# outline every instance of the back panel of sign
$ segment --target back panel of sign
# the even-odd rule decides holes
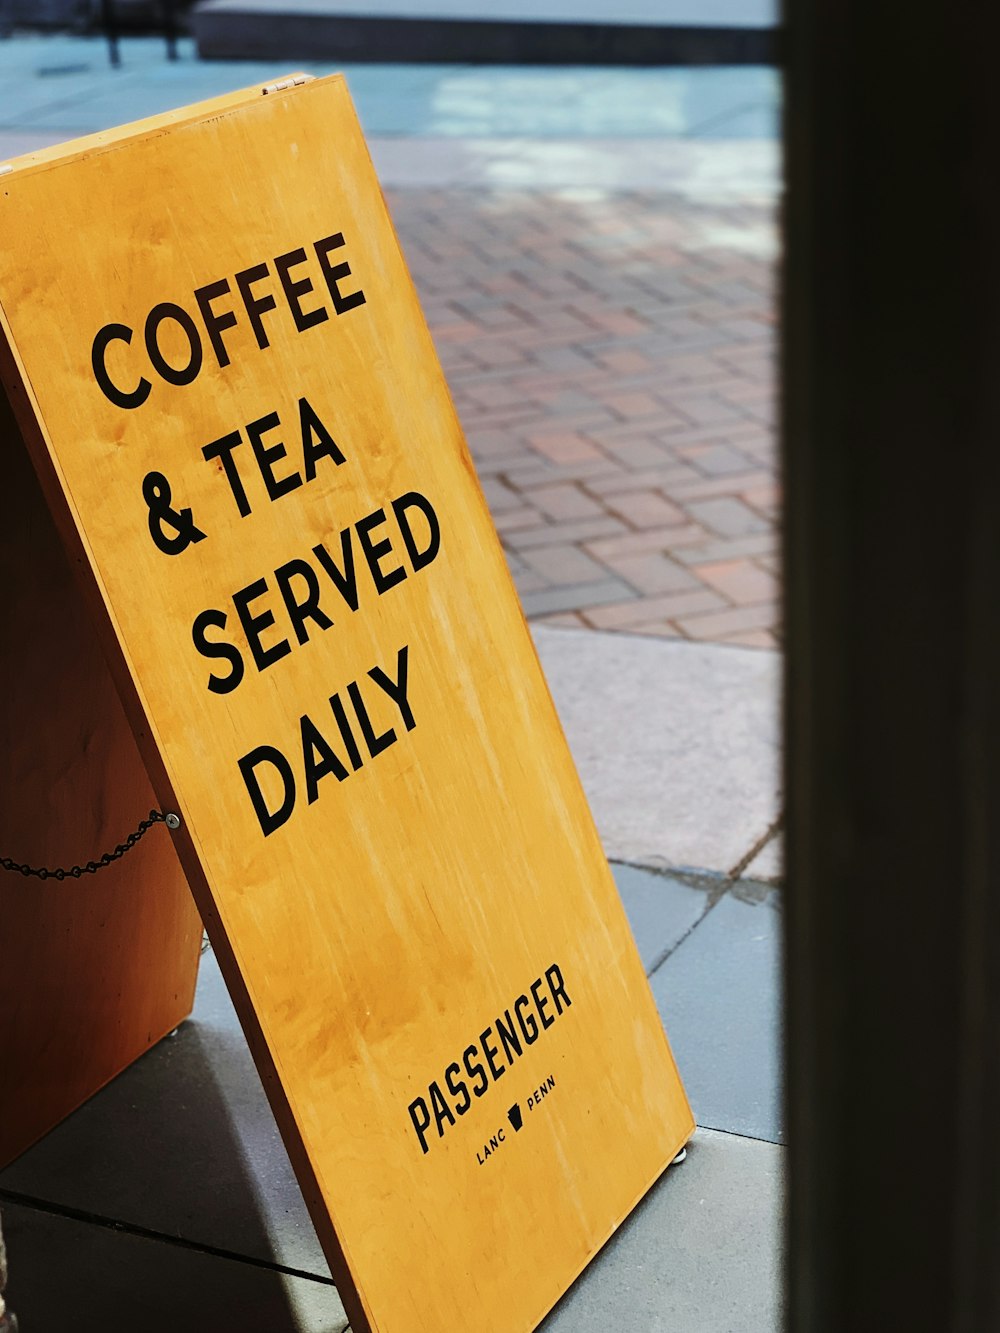
[[[80,564],[158,797],[183,817],[175,839],[354,1327],[408,1333],[470,1328],[506,1333],[533,1328],[670,1161],[692,1130],[690,1111],[526,627],[343,81],[334,77],[267,94],[258,89],[15,166],[0,182],[0,294],[9,383],[21,393],[23,431],[70,553]]]
[[[0,874],[0,1167],[9,1163],[189,1015],[192,1006],[202,935],[201,923],[166,830],[157,825],[124,857],[91,874],[61,878]],[[0,387],[0,756],[0,852],[19,863],[47,870],[89,863],[123,842],[156,801],[90,618],[41,493],[5,393]]]

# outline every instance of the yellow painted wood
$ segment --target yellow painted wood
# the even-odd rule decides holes
[[[0,299],[11,383],[24,385],[24,431],[70,550],[87,562],[112,658],[160,799],[183,815],[177,843],[356,1332],[427,1333],[469,1328],[501,1333],[532,1329],[690,1136],[692,1119],[342,79],[334,77],[263,97],[260,90],[145,124],[113,142],[78,146],[0,177]],[[183,372],[197,343],[204,361],[191,383],[167,383],[151,359]],[[174,522],[150,518],[166,490],[169,484]],[[95,335],[117,324],[99,345],[103,392],[91,361]],[[296,789],[293,807],[281,812],[286,765]],[[200,538],[169,555],[177,530]],[[341,573],[353,554],[357,587]]]

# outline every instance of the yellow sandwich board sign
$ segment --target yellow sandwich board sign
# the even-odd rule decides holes
[[[0,282],[5,380],[48,501],[91,593],[111,663],[160,803],[181,815],[176,847],[217,951],[355,1332],[418,1333],[471,1328],[507,1333],[533,1328],[688,1139],[693,1120],[529,637],[342,79],[249,91],[20,160],[0,178]]]

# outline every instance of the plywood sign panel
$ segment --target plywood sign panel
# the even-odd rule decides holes
[[[32,1144],[191,1013],[203,928],[168,836],[157,826],[124,858],[83,879],[43,880],[0,872],[0,1168]],[[157,802],[95,632],[3,392],[0,387],[0,850],[18,862],[53,867],[85,863],[120,843]]]
[[[692,1119],[342,80],[334,78],[263,96],[259,89],[0,176],[0,300],[13,382],[24,385],[26,433],[70,545],[86,562],[159,797],[182,815],[177,841],[355,1328],[415,1333],[468,1328],[514,1333],[534,1327],[690,1135]]]

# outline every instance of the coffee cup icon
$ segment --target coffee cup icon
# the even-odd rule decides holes
[[[516,1132],[520,1131],[523,1121],[522,1112],[519,1104],[515,1104],[508,1110],[508,1118],[511,1125]]]

